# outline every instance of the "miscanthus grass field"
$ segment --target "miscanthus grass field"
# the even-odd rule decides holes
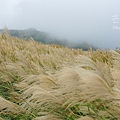
[[[46,45],[36,42],[33,40],[24,40],[13,37],[8,34],[4,35],[0,35],[0,120],[120,120],[120,51],[109,50],[103,51],[99,50],[93,51],[92,49],[88,51],[77,50],[57,45]]]

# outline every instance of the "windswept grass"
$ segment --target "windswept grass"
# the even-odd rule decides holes
[[[119,120],[120,118],[120,53],[116,51],[112,50],[104,51],[99,50],[95,51],[91,50],[87,52],[81,50],[77,50],[57,45],[46,45],[36,42],[33,40],[24,40],[13,37],[8,34],[4,35],[0,35],[0,115],[0,119],[7,120]]]

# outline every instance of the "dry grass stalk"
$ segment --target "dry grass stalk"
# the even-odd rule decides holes
[[[35,120],[39,119],[44,120],[49,119],[54,120],[51,118],[55,115],[55,118],[66,119],[65,117],[71,118],[73,116],[77,117],[81,117],[81,115],[76,114],[73,108],[74,108],[78,102],[79,105],[78,110],[83,109],[92,103],[100,100],[104,101],[102,102],[104,109],[104,111],[99,108],[92,112],[93,106],[88,110],[82,111],[81,110],[82,114],[86,115],[91,113],[95,119],[100,118],[100,116],[106,117],[106,115],[113,118],[120,118],[120,80],[119,82],[120,74],[120,53],[112,50],[106,52],[100,51],[90,51],[86,52],[79,50],[70,49],[65,47],[54,45],[46,45],[36,42],[32,40],[26,41],[15,38],[8,35],[7,36],[1,35],[0,38],[0,74],[1,92],[4,97],[0,97],[0,109],[2,113],[5,113],[4,108],[9,111],[18,113],[19,112],[18,108],[26,110],[30,113],[36,118]],[[43,117],[38,115],[42,112],[48,113]],[[10,93],[4,94],[7,89]],[[62,113],[66,112],[62,117]],[[50,114],[55,114],[53,115],[48,115]]]

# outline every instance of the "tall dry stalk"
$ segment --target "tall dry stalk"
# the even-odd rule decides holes
[[[0,111],[2,115],[7,114],[8,116],[12,114],[16,115],[11,117],[22,115],[30,116],[32,117],[28,119],[49,119],[53,120],[53,119],[76,120],[82,116],[90,116],[95,119],[103,119],[101,118],[110,119],[120,119],[120,79],[120,53],[112,50],[104,52],[105,51],[91,51],[85,52],[80,50],[76,50],[56,45],[46,45],[30,40],[25,41],[8,35],[1,35],[0,38],[0,104],[1,102]],[[21,111],[24,111],[24,115]],[[8,112],[11,111],[11,113]]]

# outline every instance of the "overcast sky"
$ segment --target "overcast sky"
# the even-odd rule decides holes
[[[20,29],[35,28],[38,30],[42,31],[47,32],[56,36],[67,39],[71,41],[75,41],[79,42],[84,41],[90,43],[91,43],[96,46],[102,48],[111,48],[115,49],[115,48],[120,46],[120,0],[0,0],[0,28],[2,28],[6,24],[9,29]]]

